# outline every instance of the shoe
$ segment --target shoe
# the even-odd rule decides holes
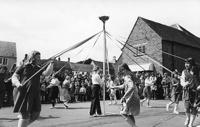
[[[19,113],[17,116],[18,119],[22,119],[22,117]]]
[[[102,116],[102,114],[97,114],[96,117],[98,117]]]
[[[91,117],[97,117],[97,115],[95,114],[91,115],[89,116]]]
[[[69,108],[69,106],[68,105],[64,103],[65,109]]]
[[[189,119],[186,119],[184,123],[184,124],[186,127],[189,123]]]
[[[169,104],[166,104],[166,111],[169,111]]]
[[[194,127],[192,125],[188,125],[187,127]]]
[[[56,107],[50,107],[50,109],[54,109]]]
[[[121,110],[120,113],[122,115],[126,115],[127,113],[125,110]]]
[[[151,108],[153,107],[149,105],[146,107]]]
[[[173,111],[174,114],[179,114],[179,112],[177,111]]]

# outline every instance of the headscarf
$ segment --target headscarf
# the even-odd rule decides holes
[[[34,51],[36,50],[33,51],[29,53],[26,61],[24,62],[27,63],[35,63],[35,56],[39,54],[40,56],[40,52],[38,51]]]
[[[118,73],[119,77],[126,76],[130,76],[133,82],[134,81],[136,80],[135,74],[134,76],[133,72],[131,72],[131,71],[127,64],[125,63],[123,63],[123,64],[119,66],[119,70]]]
[[[195,61],[192,57],[188,57],[190,58],[185,59],[185,63],[189,63],[191,66],[195,66],[196,65]]]
[[[191,57],[187,58],[185,61],[185,63],[189,63],[191,67],[191,72],[192,70],[195,76],[199,76],[199,68],[196,64],[195,60]]]

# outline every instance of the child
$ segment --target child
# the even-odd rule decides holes
[[[132,77],[133,75],[130,70],[127,64],[124,64],[120,66],[119,71],[119,76],[121,76],[124,80],[124,84],[123,84],[119,86],[115,86],[112,88],[116,89],[120,89],[125,88],[125,93],[121,100],[122,104],[123,104],[122,109],[120,112],[120,113],[128,123],[131,127],[136,127],[135,123],[135,119],[134,116],[139,114],[140,112],[140,100],[139,98],[137,86],[136,86],[133,81],[135,79]]]
[[[107,83],[107,86],[109,90],[110,94],[109,97],[110,95],[110,104],[112,104],[112,100],[114,99],[114,104],[117,104],[116,91],[116,89],[111,89],[111,88],[117,85],[113,82],[113,77],[112,79],[110,75]]]
[[[55,108],[56,99],[58,98],[59,91],[60,81],[58,80],[58,76],[57,73],[54,77],[53,75],[53,79],[52,77],[50,84],[46,87],[50,89],[49,97],[50,97],[51,102],[52,106],[51,109]]]

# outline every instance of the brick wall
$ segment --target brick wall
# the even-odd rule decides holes
[[[138,18],[134,27],[131,32],[127,41],[127,43],[133,46],[135,46],[143,44],[145,45],[145,49],[146,53],[154,59],[162,64],[162,51],[161,53],[162,48],[161,43],[161,39],[158,34],[153,31],[142,19]],[[159,66],[149,59],[148,57],[144,56],[137,56],[128,49],[126,47],[130,48],[132,51],[136,53],[136,49],[135,49],[130,46],[129,46],[126,44],[122,50],[122,56],[118,59],[119,64],[124,63],[126,63],[130,65],[133,64],[137,64],[133,61],[135,61],[139,64],[150,63],[154,63],[157,72],[162,72],[162,67]],[[128,55],[133,59],[131,59],[126,55]]]

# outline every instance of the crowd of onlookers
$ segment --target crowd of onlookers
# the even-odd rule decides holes
[[[69,82],[69,84],[67,87],[70,97],[70,101],[68,101],[72,103],[75,102],[79,102],[90,101],[91,99],[91,88],[92,84],[91,77],[91,73],[85,72],[70,72],[67,70],[63,70],[57,74],[61,86],[63,81],[67,78]],[[147,75],[149,75],[151,80],[154,80],[152,85],[151,88],[151,99],[166,99],[170,98],[171,81],[171,77],[170,73],[164,73],[163,75],[152,72],[138,72],[134,74],[136,78],[135,82],[138,87],[138,92],[141,99],[145,98],[144,97],[144,93],[145,81]],[[1,66],[0,69],[0,107],[5,106],[12,106],[13,104],[13,94],[12,96],[13,87],[10,78],[13,72],[9,72],[7,68],[5,66]],[[51,82],[52,76],[48,77],[41,77],[41,99],[42,103],[50,103],[50,95],[51,91],[48,87],[49,83]],[[116,77],[112,76],[111,76],[113,81],[115,85],[119,85],[123,83],[124,82]],[[110,90],[108,86],[106,84],[105,96],[107,101],[110,99]],[[117,90],[116,93],[116,98],[119,99],[123,96],[124,92],[123,90]],[[57,97],[56,101],[58,102],[60,101],[59,96],[60,92],[58,87],[53,93],[57,93]],[[101,100],[103,97],[103,88],[101,94]]]

